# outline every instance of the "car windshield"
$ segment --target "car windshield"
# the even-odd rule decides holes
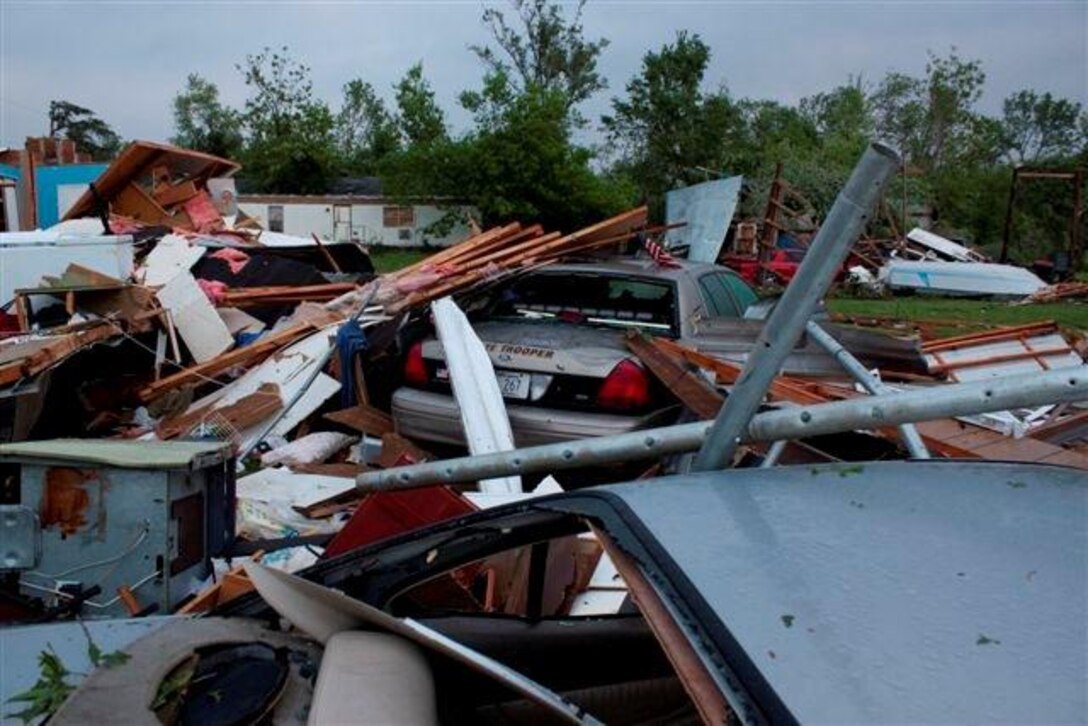
[[[621,326],[625,327],[636,326],[659,330],[672,330],[675,317],[675,295],[673,285],[667,282],[642,278],[623,277],[592,274],[549,273],[524,277],[503,288],[499,293],[494,315],[501,317],[556,318],[570,322]]]

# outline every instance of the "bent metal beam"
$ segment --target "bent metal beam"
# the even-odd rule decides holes
[[[1010,376],[985,381],[937,386],[920,390],[866,397],[759,413],[749,421],[743,441],[773,441],[844,432],[852,430],[892,426],[949,417],[1075,401],[1088,400],[1088,366],[1021,376]],[[357,477],[357,487],[364,491],[412,489],[431,485],[475,481],[507,475],[537,473],[656,457],[695,450],[703,444],[712,423],[698,422],[623,434],[546,445],[481,456],[459,458],[364,473]]]

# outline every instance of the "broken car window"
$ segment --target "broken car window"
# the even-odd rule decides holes
[[[583,322],[595,324],[617,324],[628,326],[632,324],[661,329],[671,329],[675,318],[675,288],[669,283],[652,280],[589,274],[561,275],[541,274],[520,279],[502,290],[497,311],[499,315],[530,317],[559,317],[567,322]]]

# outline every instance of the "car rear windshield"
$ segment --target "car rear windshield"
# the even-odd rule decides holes
[[[501,316],[542,317],[560,317],[569,322],[580,322],[628,327],[633,326],[672,331],[675,319],[675,296],[673,284],[663,281],[592,274],[567,274],[538,274],[517,280],[500,291],[495,314]]]

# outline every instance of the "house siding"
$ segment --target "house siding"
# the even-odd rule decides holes
[[[283,211],[283,233],[304,237],[314,234],[325,240],[347,240],[355,238],[365,245],[397,247],[448,246],[464,239],[472,233],[467,223],[467,214],[479,215],[474,208],[464,205],[443,205],[420,203],[407,204],[383,198],[320,197],[314,198],[280,195],[242,195],[237,199],[240,210],[254,218],[264,227],[269,228],[270,207],[281,206]],[[383,223],[383,210],[388,207],[412,207],[412,226],[386,227]],[[466,222],[457,222],[446,235],[438,235],[427,228],[441,219],[451,208],[461,212]],[[337,224],[334,210],[338,207],[350,207],[350,221],[346,220],[344,211],[339,212],[341,223]]]

